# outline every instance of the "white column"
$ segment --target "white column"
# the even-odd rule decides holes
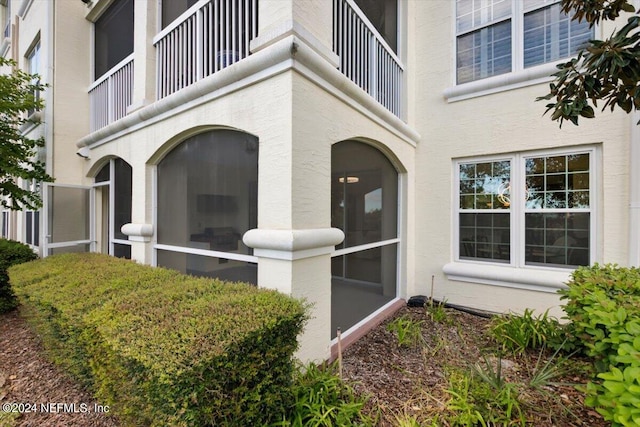
[[[158,21],[157,17],[158,1],[154,0],[134,0],[134,14],[135,18],[134,25],[134,71],[132,105],[128,108],[128,113],[139,109],[155,100],[156,62],[156,53],[152,42],[153,38],[158,31]]]

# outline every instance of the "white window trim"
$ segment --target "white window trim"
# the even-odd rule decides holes
[[[448,102],[454,102],[539,84],[550,82],[554,79],[551,75],[557,71],[557,65],[576,55],[575,54],[540,65],[524,68],[523,41],[523,31],[522,24],[525,12],[529,12],[531,8],[525,9],[520,1],[516,1],[511,17],[512,41],[512,71],[502,74],[459,84],[457,82],[457,41],[458,35],[456,17],[456,2],[452,1],[452,17],[453,44],[454,53],[452,60],[451,86],[444,90],[443,95]],[[601,38],[600,25],[594,25],[593,30],[595,39]],[[495,20],[492,25],[503,20],[505,19]],[[543,7],[548,7],[551,3]],[[513,18],[518,15],[518,19]]]
[[[511,181],[514,188],[524,188],[524,161],[531,157],[590,153],[589,183],[590,187],[590,264],[601,261],[601,247],[602,238],[600,230],[601,206],[599,194],[602,186],[601,173],[601,149],[597,145],[584,146],[509,153],[504,155],[484,156],[454,159],[452,170],[452,213],[451,254],[453,261],[443,266],[443,271],[450,280],[551,292],[564,287],[573,271],[573,267],[555,267],[539,265],[525,265],[524,250],[525,237],[524,220],[525,210],[521,192],[512,193],[511,226],[511,263],[459,259],[459,165],[463,163],[511,160]]]

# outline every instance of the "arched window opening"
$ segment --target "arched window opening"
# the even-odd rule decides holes
[[[157,265],[175,269],[193,275],[257,284],[257,258],[253,256],[253,250],[245,245],[242,240],[243,233],[257,226],[258,141],[256,137],[241,132],[229,130],[214,130],[190,137],[175,148],[157,165],[157,241],[156,247]]]
[[[109,161],[98,173],[95,178],[95,187],[96,242],[98,251],[122,258],[131,259],[131,243],[126,235],[120,230],[123,225],[131,222],[132,214],[132,167],[122,159],[117,158]]]
[[[398,228],[398,173],[390,162],[380,151],[369,145],[355,141],[347,141],[336,144],[332,149],[332,227],[340,228],[345,234],[345,240],[337,246],[332,258],[332,335],[334,338],[338,327],[345,331],[395,298],[397,294]]]

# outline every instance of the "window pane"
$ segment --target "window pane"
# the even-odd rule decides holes
[[[9,212],[3,210],[1,218],[2,222],[1,233],[1,237],[6,238],[8,238],[9,230]]]
[[[131,259],[131,247],[130,245],[120,244],[114,244],[114,254],[113,254],[115,257],[127,259]]]
[[[33,244],[33,228],[32,230],[33,222],[33,212],[29,211],[27,211],[25,217],[26,239],[26,243],[31,244]]]
[[[590,261],[590,213],[526,213],[525,218],[525,260],[527,265],[548,265],[571,266],[588,265]]]
[[[344,141],[333,145],[331,162],[332,176],[331,194],[332,226],[344,230],[345,240],[341,247],[352,247],[397,238],[398,216],[398,172],[382,152],[367,144],[356,141]],[[398,244],[392,243],[378,247],[358,250],[345,255],[332,257],[332,298],[331,317],[333,337],[338,327],[347,330],[376,310],[396,297],[397,255]]]
[[[49,186],[49,210],[48,214],[50,243],[55,243],[79,240],[89,240],[90,236],[90,217],[89,212],[90,190],[83,188],[76,188],[56,186]],[[78,246],[78,251],[84,251],[84,244]]]
[[[95,47],[94,51],[95,61],[95,79],[99,78],[133,52],[134,32],[134,4],[133,0],[115,0],[108,9],[95,23]]]
[[[509,20],[457,37],[457,83],[459,84],[509,72],[511,71],[511,22]]]
[[[39,227],[40,213],[41,212],[38,211],[34,212],[33,233],[33,245],[35,246],[39,246]]]
[[[511,0],[457,0],[456,5],[456,11],[457,19],[456,24],[458,32],[462,32],[500,20],[509,17],[511,13]]]
[[[199,277],[209,277],[231,282],[242,282],[257,285],[257,264],[253,263],[199,255],[157,250],[157,262],[159,266],[176,270]]]
[[[391,163],[379,150],[365,144],[353,141],[346,141],[335,145],[332,151],[332,227],[340,228],[345,234],[344,247],[351,247],[397,237],[397,214],[398,180],[397,172]]]
[[[460,236],[459,247],[460,259],[471,259],[488,260],[502,262],[510,262],[510,213],[462,213],[459,215],[460,223]]]
[[[114,199],[114,237],[117,239],[128,240],[128,236],[121,232],[121,228],[123,225],[131,222],[132,200],[132,167],[122,159],[114,159],[115,177],[113,185],[115,190]]]
[[[459,189],[460,205],[460,209],[508,209],[510,205],[510,161],[494,162],[460,164],[459,167],[461,180]]]
[[[524,14],[524,66],[528,67],[545,63],[573,55],[583,48],[592,36],[592,31],[586,21],[572,21],[569,16],[561,12],[561,5],[558,3]]]
[[[567,155],[532,158],[526,159],[526,183],[527,187],[526,200],[526,208],[531,209],[539,209],[552,208],[556,209],[575,208],[589,208],[589,154],[578,154],[576,155]]]
[[[332,293],[331,297],[332,311],[332,338],[335,338],[338,326],[344,331],[350,328],[370,314],[395,298],[396,294],[397,243],[341,256],[332,258]]]
[[[158,243],[187,247],[252,255],[251,249],[245,246],[241,239],[245,232],[257,226],[258,141],[254,136],[235,131],[219,130],[204,133],[191,137],[171,151],[158,165]]]

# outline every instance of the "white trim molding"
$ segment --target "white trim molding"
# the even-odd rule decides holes
[[[297,36],[289,35],[250,56],[151,104],[143,107],[120,119],[80,139],[76,144],[78,148],[86,147],[93,148],[188,110],[290,70],[294,70],[311,80],[317,85],[368,117],[415,148],[421,137],[414,129],[392,113],[345,76],[304,40]]]
[[[515,89],[548,82],[553,80],[552,74],[558,71],[556,63],[550,63],[526,69],[494,76],[458,85],[445,89],[443,96],[449,103],[496,93]]]
[[[566,284],[569,280],[573,270],[567,269],[521,268],[491,264],[468,263],[458,262],[454,262],[444,265],[443,271],[448,277],[448,279],[453,280],[499,286],[532,290],[554,293],[559,289],[566,288]]]
[[[281,230],[261,229],[252,229],[245,233],[243,237],[243,242],[248,246],[254,248],[254,255],[258,257],[287,260],[294,260],[329,254],[333,252],[336,245],[344,240],[344,234],[342,230],[335,228],[322,228],[318,229]]]
[[[126,223],[121,228],[121,232],[129,237],[129,241],[146,242],[150,242],[153,235],[153,226],[150,224],[142,224]]]

